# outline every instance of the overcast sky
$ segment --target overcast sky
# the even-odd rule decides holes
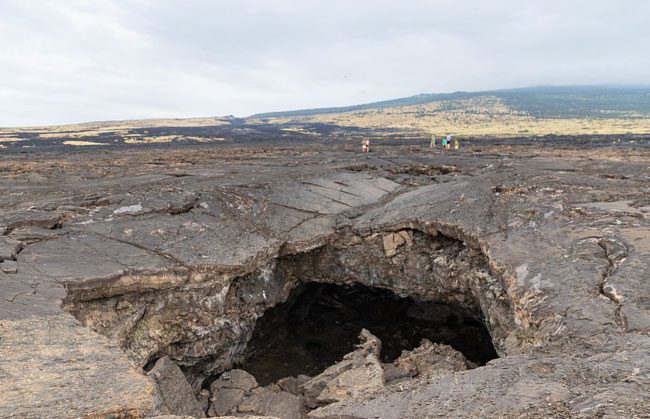
[[[75,0],[0,0],[0,126],[60,123],[116,119],[233,115],[244,116],[257,112],[355,104],[422,93],[478,90],[548,84],[650,84],[650,1],[644,0],[418,0]]]

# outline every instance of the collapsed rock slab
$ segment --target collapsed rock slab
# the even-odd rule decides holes
[[[30,209],[26,209],[24,210],[17,210],[8,212],[4,214],[0,215],[0,228],[3,228],[8,231],[22,227],[40,227],[46,229],[52,229],[58,226],[67,214],[59,211],[49,211]]]
[[[17,254],[19,253],[23,246],[21,242],[4,236],[0,236],[0,262],[8,260],[15,260]]]
[[[60,230],[55,230],[34,226],[27,226],[23,227],[20,227],[13,230],[8,234],[8,238],[22,242],[27,245],[30,244],[45,240],[54,239],[60,235]]]
[[[232,413],[236,413],[241,402],[242,403],[245,397],[250,395],[252,390],[258,387],[258,383],[254,377],[245,370],[235,369],[224,373],[210,385],[211,398],[208,414],[212,416],[226,415]]]
[[[221,415],[225,414],[236,413],[240,404],[244,401],[246,394],[243,389],[223,388],[212,394],[210,401],[210,406],[208,412],[209,415]]]
[[[258,387],[252,391],[252,395],[239,405],[238,409],[240,413],[250,413],[268,416],[276,416],[283,419],[300,419],[302,416],[302,402],[299,397],[283,391],[276,392],[263,387]]]
[[[393,364],[397,369],[402,371],[407,375],[411,377],[428,377],[448,373],[467,370],[470,364],[462,353],[458,352],[449,345],[439,344],[435,344],[424,338],[419,346],[411,351],[403,351],[401,355]]]
[[[205,418],[205,413],[202,409],[200,404],[194,395],[190,386],[181,370],[169,357],[165,356],[158,360],[148,375],[155,384],[154,403],[153,414],[164,414],[187,415],[198,418]]]
[[[275,417],[286,419],[300,419],[302,415],[302,400],[297,396],[284,391],[274,391],[269,388],[259,387],[257,382],[252,375],[243,370],[235,369],[222,374],[220,378],[214,381],[210,386],[212,394],[210,407],[208,411],[208,415],[222,415],[235,414],[239,417],[241,413]]]
[[[195,419],[191,416],[187,416],[169,415],[158,415],[160,416],[155,416],[150,419]]]
[[[210,387],[213,394],[217,391],[223,388],[242,389],[245,393],[250,394],[250,391],[259,386],[256,380],[252,375],[245,371],[240,369],[234,369],[222,374],[219,379],[215,380]]]
[[[370,395],[384,388],[384,374],[380,362],[373,356],[368,356],[361,368],[356,368],[346,371],[327,384],[325,389],[320,393],[316,400],[321,404],[327,404],[337,402],[342,400],[359,398]]]
[[[222,416],[211,418],[212,419],[283,419],[285,418],[273,416],[269,416],[247,415],[238,415],[236,416]]]
[[[211,419],[282,419],[276,417],[266,416],[244,415],[237,416],[217,416],[209,418]],[[150,418],[153,419],[194,419],[193,417],[189,416],[165,415],[157,416]]]
[[[362,418],[357,416],[345,415],[329,415],[331,416],[327,416],[320,418],[323,419],[364,419]]]
[[[276,383],[281,390],[297,396],[300,395],[300,386],[304,384],[309,381],[312,377],[305,375],[299,375],[296,377],[286,377],[279,380]]]
[[[300,386],[303,395],[307,406],[313,408],[335,402],[369,395],[384,388],[384,374],[379,358],[381,347],[381,341],[364,328],[359,336],[362,341],[354,352],[345,355],[342,361],[328,368],[322,373]]]
[[[285,419],[283,418],[272,416],[268,416],[248,415],[240,415],[236,416],[221,416],[213,418],[211,419]]]

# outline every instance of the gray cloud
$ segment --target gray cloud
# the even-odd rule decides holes
[[[205,0],[4,0],[0,5],[0,126],[171,116],[244,115],[264,111],[351,104],[421,93],[487,89],[545,84],[650,84],[650,58],[646,44],[650,36],[650,3],[640,0],[546,0],[460,1],[312,0],[308,1],[266,0],[215,1]]]

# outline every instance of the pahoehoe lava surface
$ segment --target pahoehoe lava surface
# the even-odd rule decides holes
[[[0,417],[141,417],[169,413],[198,416],[225,412],[223,394],[240,396],[231,412],[281,416],[277,408],[312,417],[408,418],[425,417],[650,417],[650,153],[646,146],[613,147],[583,138],[575,148],[568,138],[558,150],[555,141],[517,141],[469,145],[456,152],[434,151],[414,144],[382,143],[366,156],[336,144],[296,144],[261,149],[239,146],[126,149],[66,154],[55,152],[2,155],[0,163]],[[413,359],[426,351],[438,353],[453,366],[434,373],[395,378],[402,349]],[[337,391],[349,384],[346,372],[363,371],[369,378],[363,391],[343,396]],[[292,388],[285,377],[309,374]]]

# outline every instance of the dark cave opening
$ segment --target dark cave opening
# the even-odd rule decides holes
[[[463,353],[467,359],[480,366],[498,356],[482,317],[482,313],[473,312],[461,306],[401,297],[386,289],[369,287],[362,285],[340,285],[310,282],[301,284],[292,291],[287,301],[269,309],[257,320],[253,335],[247,346],[246,361],[241,367],[256,377],[262,386],[284,377],[302,374],[313,376],[340,360],[344,355],[354,350],[361,329],[365,328],[382,341],[381,362],[392,362],[405,350],[410,350],[418,346],[424,337],[432,342],[446,344]]]

